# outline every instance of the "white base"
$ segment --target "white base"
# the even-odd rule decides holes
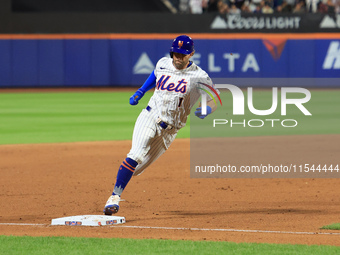
[[[52,221],[51,225],[58,225],[77,226],[99,226],[112,225],[121,224],[125,223],[125,217],[114,216],[96,215],[79,215],[77,216],[72,216],[60,218],[52,219]]]

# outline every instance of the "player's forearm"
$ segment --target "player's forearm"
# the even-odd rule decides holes
[[[216,106],[214,100],[210,100],[208,101],[207,102],[207,107],[208,105],[211,109],[211,113],[215,111],[217,108],[217,104]],[[201,107],[201,101],[199,104],[199,107]]]
[[[211,107],[212,111],[212,113],[217,109],[217,105],[215,104],[214,100],[211,100],[207,102],[207,106]]]

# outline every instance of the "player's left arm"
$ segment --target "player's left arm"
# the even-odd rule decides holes
[[[211,112],[212,114],[215,110],[216,112],[217,106],[215,103],[216,99],[217,100],[219,99],[215,98],[215,101],[212,99],[207,102],[207,108],[208,106],[211,108]]]
[[[210,96],[210,100],[207,101],[207,108],[206,113],[208,114],[203,115],[202,112],[201,104],[200,102],[198,108],[196,108],[195,115],[200,118],[203,119],[215,111],[216,111],[217,107],[216,103],[215,103],[217,99],[216,97],[212,98]],[[209,84],[214,90],[215,94],[218,96],[219,93],[221,93],[217,90],[209,77],[207,77],[206,80],[210,81]]]
[[[196,107],[195,115],[200,118],[203,119],[215,111],[216,111],[217,107],[217,106],[212,98],[211,100],[207,101],[207,113],[206,115],[202,115],[201,103],[199,103],[199,107],[197,109]]]

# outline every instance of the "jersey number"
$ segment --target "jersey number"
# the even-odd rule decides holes
[[[183,98],[180,98],[179,101],[178,107],[181,107],[183,100]]]

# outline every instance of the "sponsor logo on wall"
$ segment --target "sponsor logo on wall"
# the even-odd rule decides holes
[[[250,72],[254,72],[256,73],[261,71],[261,66],[257,54],[254,52],[248,51],[250,52],[221,52],[217,54],[214,52],[208,52],[206,56],[202,56],[202,53],[197,52],[192,60],[199,65],[204,65],[209,73],[221,73],[226,72],[231,73],[235,72],[239,67],[241,72],[245,73]],[[321,64],[323,70],[340,70],[340,40],[330,40],[327,52],[324,53]],[[263,39],[262,42],[267,51],[269,52],[274,62],[279,61],[285,48],[287,41],[286,39]],[[132,73],[135,74],[149,75],[154,69],[155,65],[149,57],[147,52],[142,52],[140,56],[137,59],[132,69]],[[201,63],[203,58],[207,62]]]
[[[336,15],[334,18],[328,15],[325,15],[325,16],[322,20],[319,26],[321,28],[326,28],[324,29],[331,28],[340,28],[340,15]]]
[[[340,69],[340,41],[331,41],[327,51],[327,54],[324,60],[322,68],[325,70],[334,69]]]
[[[301,17],[297,16],[258,16],[244,17],[240,15],[230,15],[230,14],[223,18],[217,15],[210,27],[212,29],[260,29],[300,29],[300,23]]]
[[[143,52],[137,61],[133,68],[133,74],[149,74],[153,71],[155,67],[151,60],[146,52]]]
[[[223,71],[221,66],[217,65],[216,59],[221,57],[227,62],[225,67],[229,73],[235,72],[236,64],[241,57],[241,53],[237,52],[229,53],[231,52],[222,52],[221,54],[217,54],[210,52],[207,56],[207,70],[212,73],[219,73]],[[154,70],[155,66],[146,52],[142,52],[140,56],[133,67],[133,74],[150,74]],[[280,58],[285,46],[287,39],[273,39],[269,40],[266,40],[262,40],[264,45],[268,51],[271,55],[274,61],[278,61]],[[256,72],[260,72],[260,66],[258,60],[253,52],[248,52],[245,57],[242,63],[241,71],[246,72],[251,71]],[[204,64],[201,61],[202,55],[199,53],[197,51],[192,59],[197,65]]]
[[[266,39],[267,40],[262,40],[262,41],[266,48],[269,52],[275,61],[278,61],[280,58],[283,50],[285,46],[287,40],[285,39],[274,39],[270,40]]]

